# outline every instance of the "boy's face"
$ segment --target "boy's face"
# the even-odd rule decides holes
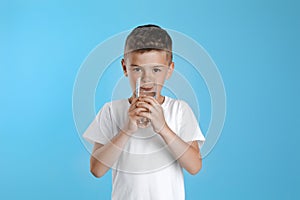
[[[157,97],[160,98],[160,92],[164,84],[164,81],[170,77],[174,69],[174,63],[170,61],[167,57],[167,53],[165,51],[151,50],[150,51],[138,52],[133,52],[126,55],[126,57],[122,61],[122,65],[125,76],[128,76],[131,88],[134,94],[136,87],[136,82],[139,77],[142,77],[140,82],[141,86],[141,92],[145,91],[146,92],[154,89],[156,84]]]

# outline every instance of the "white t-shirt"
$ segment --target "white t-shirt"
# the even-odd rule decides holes
[[[182,168],[171,154],[161,136],[155,133],[151,126],[144,129],[140,129],[130,138],[118,160],[112,168],[113,189],[112,196],[112,200],[121,200],[125,199],[132,200],[181,200],[185,199],[184,182]],[[118,134],[126,121],[128,116],[128,111],[130,104],[126,98],[121,100],[113,101],[104,105],[86,131],[83,136],[87,140],[92,143],[96,143],[105,144],[111,140],[114,136]],[[205,139],[200,129],[197,121],[191,109],[188,104],[181,100],[176,100],[166,96],[162,106],[166,122],[173,132],[186,142],[198,140],[199,148],[203,145]]]

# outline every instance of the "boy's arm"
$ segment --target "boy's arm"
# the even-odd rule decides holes
[[[175,159],[178,160],[182,167],[186,169],[189,173],[194,174],[198,173],[202,167],[202,160],[197,142],[198,141],[193,141],[189,143],[184,141],[171,130],[166,123],[165,120],[162,107],[160,105],[157,100],[152,97],[140,97],[145,103],[138,104],[138,107],[142,107],[148,109],[148,112],[141,112],[139,116],[145,117],[151,120],[151,123],[155,132],[161,135],[164,140],[168,146]]]
[[[186,142],[184,141],[179,137],[166,125],[164,127],[159,133],[164,140],[168,146],[170,151],[173,155],[175,159],[179,162],[182,167],[186,169],[189,173],[194,175],[198,173],[202,167],[202,160],[200,152],[197,141]]]
[[[188,143],[185,142],[179,137],[170,129],[166,125],[160,133],[159,133],[167,144],[174,157],[178,160],[181,166],[186,169],[189,173],[194,174],[198,173],[202,166],[202,161],[199,150],[197,141],[193,141]],[[116,136],[108,143],[104,145],[102,144],[96,143],[94,147],[92,155],[90,161],[90,169],[92,174],[96,177],[102,177],[112,166],[116,162],[120,156],[125,145],[130,137],[131,136],[121,130],[120,133]]]
[[[93,151],[90,160],[90,170],[93,175],[98,178],[103,176],[113,165],[118,159],[119,158],[122,151],[130,136],[126,133],[120,130],[119,134],[114,137],[111,141],[104,145],[103,144],[95,143]]]
[[[133,98],[130,106],[128,112],[128,120],[123,129],[121,129],[119,133],[107,143],[105,145],[97,143],[95,144],[90,161],[90,170],[93,175],[97,177],[102,177],[113,165],[117,161],[121,154],[127,142],[131,135],[135,133],[138,128],[136,122],[138,118],[138,114],[142,111],[147,110],[143,108],[139,108],[136,106],[137,98]]]

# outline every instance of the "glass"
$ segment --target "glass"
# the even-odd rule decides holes
[[[157,84],[155,83],[151,85],[153,85],[152,87],[146,86],[148,87],[141,86],[141,78],[138,78],[136,82],[136,98],[140,97],[141,96],[151,96],[155,98],[156,98],[157,88]],[[141,118],[137,120],[137,124],[139,128],[145,128],[149,126],[151,122],[148,118],[142,117]]]

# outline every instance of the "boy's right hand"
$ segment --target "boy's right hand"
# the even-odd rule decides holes
[[[141,108],[137,107],[138,99],[139,98],[132,98],[131,104],[128,110],[128,120],[126,124],[125,125],[124,129],[125,133],[131,135],[137,131],[138,130],[137,121],[140,117],[138,113],[147,111],[147,109],[145,108]]]

